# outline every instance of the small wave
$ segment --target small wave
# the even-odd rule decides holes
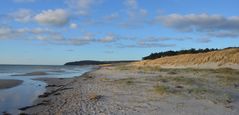
[[[17,74],[11,76],[33,76],[44,75],[48,75],[48,73],[44,72],[32,72],[23,74]]]
[[[62,73],[66,71],[63,70],[52,70],[48,72],[53,72]]]

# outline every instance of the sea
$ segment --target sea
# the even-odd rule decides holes
[[[31,106],[36,99],[37,99],[39,95],[43,94],[45,92],[46,88],[45,88],[47,84],[41,81],[35,80],[33,79],[40,78],[70,78],[74,77],[79,76],[94,69],[96,67],[94,66],[67,66],[61,65],[63,66],[47,65],[0,65],[0,80],[5,79],[23,80],[23,83],[17,86],[11,88],[5,89],[0,89],[0,114],[2,114],[5,112],[12,114],[19,114],[21,111],[18,109],[27,106]]]

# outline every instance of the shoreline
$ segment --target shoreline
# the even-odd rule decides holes
[[[160,113],[164,115],[171,114],[194,114],[217,115],[229,114],[234,115],[239,112],[239,103],[238,98],[239,94],[236,85],[238,85],[233,83],[231,87],[214,84],[207,85],[203,83],[210,79],[205,79],[205,74],[209,74],[209,76],[215,76],[222,70],[208,70],[186,69],[164,69],[161,71],[145,72],[147,71],[138,71],[119,68],[112,66],[106,66],[86,73],[80,76],[72,78],[45,78],[37,79],[47,83],[46,92],[37,99],[32,106],[21,108],[23,113],[30,114],[46,114],[44,115],[56,114],[129,114],[135,115],[142,114],[155,114]],[[178,76],[187,76],[182,79],[177,79]],[[196,75],[201,77],[199,78],[191,78]],[[231,74],[233,70],[225,70]],[[225,98],[222,94],[229,94]],[[165,78],[165,76],[170,76],[169,78]],[[191,79],[186,79],[188,76]],[[226,89],[222,89],[223,86]],[[212,89],[216,91],[211,91]],[[230,92],[226,91],[230,90]]]
[[[23,80],[8,79],[7,79],[1,79],[0,82],[0,90],[8,89],[11,88],[21,85],[23,82]]]
[[[53,99],[50,97],[53,96],[60,95],[59,91],[60,92],[64,90],[68,90],[72,88],[67,88],[68,85],[75,82],[77,80],[75,79],[85,78],[83,79],[87,78],[89,73],[95,71],[99,69],[101,67],[98,67],[94,68],[94,69],[79,76],[77,76],[70,78],[39,78],[33,79],[31,80],[35,80],[43,82],[47,84],[45,88],[46,89],[44,93],[43,91],[43,94],[37,96],[39,97],[35,100],[34,101],[32,105],[19,108],[20,112],[21,110],[22,112],[19,113],[26,113],[23,111],[28,111],[26,110],[33,108],[40,106],[44,106],[48,105],[49,100]],[[45,99],[46,97],[47,99],[47,100]]]

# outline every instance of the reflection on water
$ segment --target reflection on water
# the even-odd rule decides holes
[[[2,90],[0,90],[0,110],[1,112],[5,111],[17,114],[19,111],[17,110],[18,108],[31,105],[34,100],[38,98],[36,97],[41,94],[45,91],[45,87],[46,85],[44,82],[36,81],[28,79],[29,80],[25,79],[23,84],[19,86],[13,88]]]
[[[42,94],[45,90],[46,83],[39,81],[33,80],[31,79],[44,77],[57,78],[68,78],[81,75],[82,74],[89,71],[94,67],[90,66],[86,66],[82,67],[78,66],[1,66],[0,64],[0,79],[14,79],[23,80],[24,82],[20,85],[16,87],[8,89],[4,89],[0,90],[0,114],[3,112],[9,112],[7,113],[18,114],[20,111],[17,109],[19,108],[31,105],[35,99],[37,99],[38,95]],[[17,74],[23,74],[30,73],[33,72],[45,72],[49,74],[44,75],[24,76],[11,76]]]

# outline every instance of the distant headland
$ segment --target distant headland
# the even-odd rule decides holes
[[[135,62],[138,60],[126,60],[122,61],[124,60],[118,61],[103,61],[89,60],[84,60],[82,61],[68,62],[63,65],[98,65],[105,64],[109,64],[124,63]]]

